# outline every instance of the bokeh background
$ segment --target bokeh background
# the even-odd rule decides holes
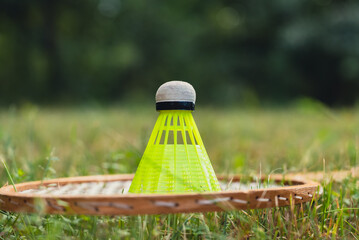
[[[172,80],[183,80],[191,83],[197,91],[196,110],[193,115],[216,174],[240,174],[243,178],[252,177],[258,183],[259,176],[318,171],[324,175],[331,171],[353,169],[359,162],[359,0],[73,0],[0,0],[0,186],[10,183],[12,178],[15,183],[64,177],[135,173],[159,114],[155,112],[155,92],[162,83]],[[264,239],[325,239],[355,239],[359,232],[359,187],[357,178],[352,177],[339,182],[323,181],[319,189],[323,190],[310,205],[301,204],[297,207],[218,213],[123,217],[99,217],[32,214],[28,215],[8,213],[0,210],[0,239],[239,239],[243,238]]]
[[[330,106],[354,106],[358,99],[359,81],[359,2],[355,0],[252,0],[248,1],[190,0],[175,1],[137,0],[70,0],[54,1],[44,0],[24,1],[0,0],[0,105],[5,105],[31,102],[37,104],[103,103],[129,101],[142,103],[151,100],[158,86],[165,81],[176,79],[188,81],[197,89],[200,103],[233,105],[240,104],[252,106],[271,104],[285,104],[299,99],[310,98]]]

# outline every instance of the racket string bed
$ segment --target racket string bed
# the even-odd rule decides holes
[[[110,182],[92,182],[68,184],[62,185],[54,184],[50,184],[46,186],[40,186],[35,189],[29,189],[18,192],[21,194],[25,194],[50,195],[74,195],[72,196],[81,195],[110,195],[127,194],[130,187],[132,181],[112,181]],[[247,183],[233,182],[229,183],[222,181],[219,182],[222,191],[248,190],[255,189],[259,189],[258,183],[253,182]],[[284,185],[273,183],[264,186],[263,188],[269,189],[274,188],[281,187]]]

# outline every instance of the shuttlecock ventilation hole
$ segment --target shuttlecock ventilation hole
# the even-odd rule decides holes
[[[166,115],[162,120],[162,124],[163,128],[159,130],[155,140],[153,144],[157,145],[158,144],[164,145],[173,144],[183,144],[198,145],[198,141],[193,133],[193,128],[191,127],[190,120],[183,116],[173,115]]]

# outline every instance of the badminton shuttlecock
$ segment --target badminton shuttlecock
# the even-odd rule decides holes
[[[156,109],[160,113],[153,130],[149,141],[132,182],[129,192],[134,193],[170,193],[191,192],[220,191],[220,187],[192,115],[195,105],[196,96],[194,88],[188,83],[180,81],[172,81],[161,85],[156,94]]]

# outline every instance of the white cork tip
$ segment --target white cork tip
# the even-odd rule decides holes
[[[196,99],[196,93],[192,85],[186,82],[180,81],[171,81],[165,83],[161,85],[157,91],[156,96],[156,103],[161,102],[191,102],[195,103]]]

